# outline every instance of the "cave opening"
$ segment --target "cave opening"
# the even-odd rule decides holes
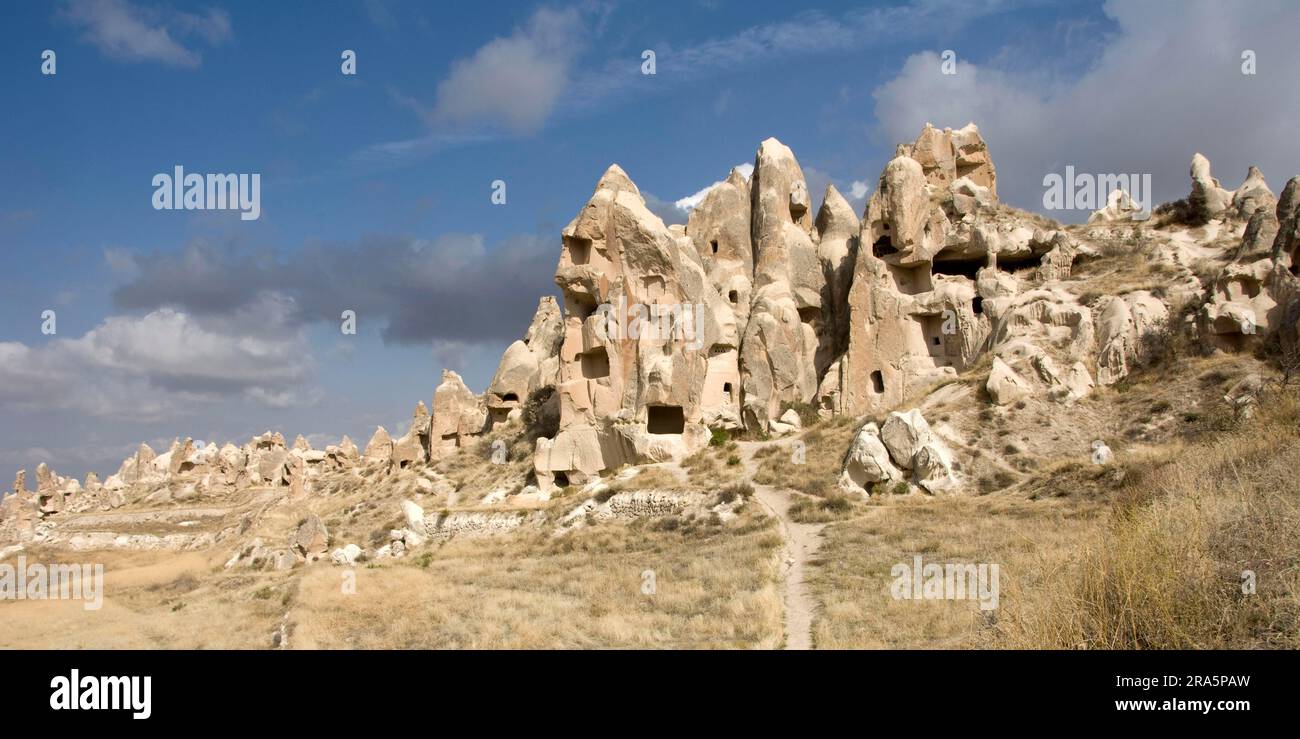
[[[684,432],[685,423],[683,410],[681,406],[653,405],[647,407],[647,431],[651,434],[680,434]]]

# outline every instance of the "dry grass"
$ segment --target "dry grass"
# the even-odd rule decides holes
[[[860,425],[854,417],[842,416],[817,425],[788,441],[775,442],[758,449],[753,455],[759,466],[753,480],[758,483],[793,489],[808,495],[823,498],[839,495],[838,480],[844,456]],[[796,441],[803,444],[802,462],[797,452]]]
[[[897,600],[891,596],[891,567],[900,563],[910,566],[916,554],[926,563],[983,563],[999,565],[1002,609],[1008,607],[1008,582],[1019,582],[1021,590],[1035,591],[1053,573],[1044,566],[1069,555],[1096,525],[1098,506],[1070,501],[1029,501],[1010,497],[984,498],[911,496],[868,508],[867,515],[826,527],[825,541],[811,570],[811,585],[819,606],[812,630],[816,648],[968,648],[988,645],[988,632],[994,628],[997,611],[981,611],[975,601]]]
[[[85,610],[82,600],[0,601],[0,647],[28,649],[70,648],[127,649],[245,649],[270,647],[272,635],[293,596],[295,587],[288,573],[243,572],[236,574],[222,572],[219,562],[211,556],[194,553],[158,552],[71,552],[35,548],[23,553],[28,562],[104,564],[105,586],[103,605],[99,610]]]
[[[1294,473],[1300,465],[1300,401],[1294,395],[1277,393],[1266,401],[1255,419],[1205,442],[1172,446],[1164,460],[1152,460],[1140,474],[1132,474],[1114,503],[1115,510],[1107,526],[1089,538],[1075,567],[1064,567],[1065,577],[1048,584],[1039,598],[1007,608],[997,639],[1012,646],[1107,648],[1295,648],[1300,645],[1300,545],[1294,533],[1300,530],[1300,485]],[[1242,592],[1246,571],[1255,573],[1256,590],[1252,595]]]
[[[291,644],[303,647],[344,648],[734,648],[778,646],[783,634],[776,556],[781,540],[772,522],[751,509],[731,524],[663,525],[667,520],[644,520],[632,525],[607,524],[579,530],[555,539],[543,534],[453,541],[425,557],[358,570],[356,595],[341,593],[340,569],[312,567],[303,578],[300,601],[290,617],[295,625]],[[654,594],[643,592],[647,571],[653,571]]]

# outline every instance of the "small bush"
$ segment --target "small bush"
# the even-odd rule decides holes
[[[554,438],[559,429],[560,416],[559,403],[553,386],[546,386],[534,390],[523,404],[521,416],[526,436],[533,440],[540,438]]]
[[[709,443],[709,447],[721,447],[726,445],[730,440],[730,433],[725,429],[719,428],[711,430],[711,437]]]

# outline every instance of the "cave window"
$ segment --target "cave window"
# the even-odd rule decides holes
[[[887,235],[881,235],[874,243],[872,247],[873,255],[879,259],[891,254],[897,253],[897,249],[893,247],[891,238]]]
[[[610,367],[608,353],[604,347],[597,348],[580,354],[582,376],[586,379],[597,379],[610,376]]]
[[[983,298],[980,296],[975,296],[972,301],[972,309],[974,314],[979,315],[983,313]]]
[[[727,396],[730,399],[732,396],[733,387],[731,383],[724,383],[723,387],[723,391]]]
[[[681,406],[647,406],[647,431],[651,434],[680,434],[684,432],[685,423],[683,410]]]
[[[555,471],[553,474],[553,480],[555,485],[559,487],[568,487],[570,483],[569,479],[566,473],[561,471]]]
[[[728,294],[729,301],[733,304],[738,303],[738,291],[734,290],[730,290]]]
[[[884,391],[884,384],[882,372],[879,370],[871,371],[871,379],[873,390],[876,394],[882,394]]]
[[[518,396],[516,393],[510,392],[502,396],[502,402],[518,402]]]
[[[580,293],[576,293],[571,296],[568,301],[571,305],[574,313],[582,320],[584,321],[595,313],[597,308],[597,304],[595,298],[589,295]]]
[[[577,265],[584,265],[589,263],[590,259],[590,253],[592,244],[591,240],[575,238],[569,239],[569,251],[572,264]]]
[[[718,241],[715,239],[710,241],[711,253],[716,255],[719,250],[719,246]]]

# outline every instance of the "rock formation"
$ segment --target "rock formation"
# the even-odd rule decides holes
[[[543,295],[523,336],[506,349],[484,394],[476,395],[456,372],[445,370],[428,406],[416,404],[410,425],[397,440],[379,426],[361,452],[349,437],[318,451],[301,434],[288,446],[282,433],[268,431],[239,446],[178,438],[160,455],[144,443],[102,482],[92,473],[81,484],[40,464],[32,491],[22,471],[0,506],[0,534],[36,538],[48,517],[136,504],[152,506],[252,489],[271,491],[267,499],[305,506],[321,493],[321,475],[376,481],[390,477],[420,494],[456,492],[431,468],[489,433],[534,442],[531,478],[492,490],[479,504],[501,504],[511,496],[544,502],[555,485],[591,483],[621,466],[684,458],[705,446],[717,428],[778,435],[798,433],[809,411],[863,420],[841,469],[841,487],[854,492],[957,492],[964,486],[952,449],[917,411],[891,411],[960,376],[1001,414],[1031,402],[1071,403],[1122,380],[1146,363],[1150,344],[1183,331],[1211,350],[1240,351],[1275,336],[1284,348],[1300,346],[1300,177],[1292,178],[1276,198],[1256,166],[1234,192],[1221,187],[1201,153],[1191,159],[1191,190],[1176,233],[1142,233],[1132,199],[1118,189],[1084,226],[1061,226],[999,203],[994,160],[976,125],[944,130],[926,124],[914,142],[898,145],[859,216],[833,185],[814,203],[795,153],[774,138],[759,143],[750,175],[738,167],[707,192],[684,225],[664,225],[624,170],[613,164],[601,175],[589,200],[562,231],[554,278],[562,300]],[[1167,284],[1081,290],[1078,265],[1116,255],[1158,262]],[[329,535],[310,517],[279,549],[250,543],[231,562],[285,564],[285,556],[325,557]],[[396,556],[447,529],[412,503],[403,507],[408,527],[394,530],[376,556]],[[530,403],[550,397],[558,409],[558,432],[510,429]],[[454,525],[466,530],[509,529],[516,519],[475,512]],[[1194,273],[1188,264],[1221,250],[1218,274]],[[333,551],[336,562],[357,562],[363,551],[352,544]],[[1240,232],[1240,244],[1222,250],[1222,234]]]

